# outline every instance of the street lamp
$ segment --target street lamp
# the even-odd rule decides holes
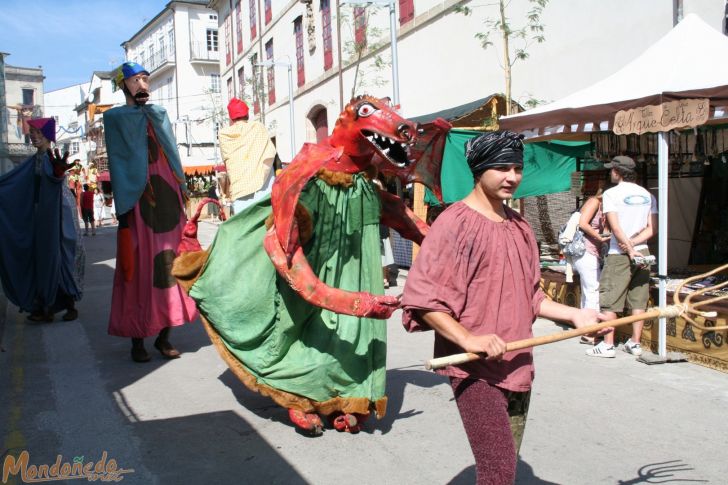
[[[397,31],[395,5],[395,0],[345,0],[340,3],[343,5],[364,6],[375,5],[389,7],[390,21],[390,38],[392,58],[393,98],[393,102],[395,106],[399,104],[399,91],[398,68],[397,41]]]
[[[260,63],[256,63],[255,66],[272,68],[275,66],[283,66],[287,67],[288,75],[289,108],[290,140],[291,160],[296,156],[295,148],[296,144],[295,139],[294,110],[293,85],[292,80],[292,65],[290,60],[269,60]]]

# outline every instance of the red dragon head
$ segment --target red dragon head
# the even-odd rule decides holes
[[[419,125],[401,117],[390,103],[388,98],[379,99],[364,95],[352,99],[339,116],[331,136],[327,140],[328,144],[343,151],[344,156],[335,163],[327,164],[326,168],[336,171],[357,172],[365,170],[372,165],[376,166],[379,172],[385,176],[397,176],[404,185],[417,181],[430,188],[438,199],[442,201],[440,184],[440,170],[446,135],[452,125],[440,118],[423,125]]]
[[[388,176],[397,176],[405,183],[417,181],[426,184],[440,199],[440,166],[445,139],[450,126],[445,120],[439,119],[420,128],[414,123],[401,117],[394,109],[387,98],[380,99],[364,95],[351,100],[340,115],[330,137],[318,144],[305,144],[289,166],[280,173],[273,186],[271,200],[277,237],[290,262],[297,238],[294,232],[294,211],[301,191],[308,181],[321,169],[352,174],[366,171],[373,166],[381,173]]]
[[[409,166],[408,148],[415,140],[417,133],[416,124],[401,117],[394,109],[387,98],[379,99],[366,95],[362,95],[352,99],[341,113],[327,142],[333,147],[343,149],[343,153],[352,161],[351,166],[339,166],[331,169],[350,171],[362,171],[372,165],[372,159],[377,155],[378,162],[390,165],[390,170],[397,170]]]

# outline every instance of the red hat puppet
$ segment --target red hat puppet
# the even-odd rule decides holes
[[[228,104],[227,108],[229,116],[232,121],[239,119],[248,117],[249,109],[246,103],[241,100],[237,98],[232,98]]]

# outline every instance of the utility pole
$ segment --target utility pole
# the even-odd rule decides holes
[[[683,18],[683,0],[673,0],[673,26],[676,26]]]
[[[5,84],[5,63],[4,59],[8,54],[0,51],[0,106],[3,106],[0,109],[0,175],[10,170],[12,163],[9,158],[8,147],[8,125],[6,117],[7,109],[4,108],[7,104]]]

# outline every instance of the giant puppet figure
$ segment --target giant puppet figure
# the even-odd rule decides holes
[[[117,262],[115,271],[108,333],[113,336],[132,338],[131,358],[138,363],[151,360],[144,346],[143,338],[157,335],[154,345],[164,358],[177,358],[180,354],[169,341],[170,328],[196,319],[196,311],[194,303],[179,286],[170,271],[186,220],[184,208],[185,180],[172,128],[165,109],[157,105],[147,104],[149,97],[148,72],[139,64],[126,62],[116,70],[115,83],[125,93],[126,105],[108,110],[103,114],[111,181],[119,226],[117,236]]]
[[[79,316],[74,304],[82,295],[85,254],[81,241],[75,200],[65,180],[65,172],[74,166],[67,163],[68,153],[61,157],[59,151],[50,149],[56,134],[54,118],[39,118],[28,121],[30,139],[37,152],[0,178],[0,269],[0,277],[6,297],[21,310],[30,312],[29,321],[52,322],[55,313],[64,310],[63,321],[74,320]]]
[[[318,144],[305,144],[290,165],[277,176],[272,193],[221,225],[209,251],[185,252],[178,257],[173,271],[196,301],[211,339],[236,376],[249,388],[267,396],[289,410],[289,417],[296,426],[313,435],[321,434],[323,424],[319,414],[327,416],[335,430],[357,432],[372,410],[380,418],[386,413],[386,320],[399,305],[398,297],[384,295],[381,267],[379,225],[384,224],[420,244],[429,227],[413,215],[399,198],[378,189],[371,179],[384,172],[398,175],[406,183],[417,180],[429,183],[439,193],[439,167],[424,166],[437,161],[449,125],[443,119],[423,130],[399,116],[386,100],[363,96],[352,99],[338,118],[331,137]],[[421,160],[418,164],[409,163],[412,158]]]

